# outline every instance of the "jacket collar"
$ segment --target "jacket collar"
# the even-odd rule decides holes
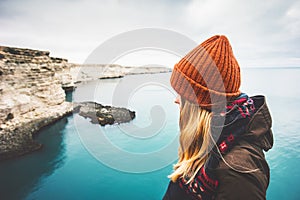
[[[259,146],[266,151],[267,151],[272,148],[274,142],[271,128],[272,126],[272,119],[268,108],[266,102],[265,97],[261,95],[250,97],[253,99],[255,106],[257,110],[250,120],[246,128],[246,133],[244,134],[244,138],[249,141]]]

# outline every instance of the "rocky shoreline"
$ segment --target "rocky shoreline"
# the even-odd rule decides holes
[[[24,154],[37,149],[42,148],[40,144],[33,140],[33,135],[41,128],[50,124],[73,111],[72,103],[65,101],[65,93],[62,87],[61,77],[57,76],[59,72],[64,71],[67,65],[67,60],[63,59],[50,57],[48,51],[39,51],[35,50],[6,47],[0,47],[0,111],[0,160]]]
[[[68,63],[64,70],[57,73],[60,78],[61,76],[62,86],[65,90],[71,90],[77,86],[82,83],[99,79],[121,78],[127,75],[147,74],[162,73],[166,73],[171,72],[171,69],[163,67],[157,67],[145,66],[137,67],[123,66],[115,64],[78,64]]]
[[[34,141],[33,137],[41,128],[51,124],[65,116],[72,113],[73,109],[73,104],[65,100],[66,96],[65,91],[72,90],[78,85],[82,83],[103,78],[111,78],[122,77],[129,74],[157,73],[170,72],[170,69],[161,67],[143,67],[139,68],[133,67],[126,67],[118,65],[106,65],[102,64],[96,65],[84,65],[69,63],[66,59],[50,57],[50,52],[28,49],[0,46],[0,128],[0,160],[18,156],[41,148],[43,146]],[[91,117],[88,107],[92,105],[100,109],[96,110],[97,122],[101,125],[111,124],[131,121],[135,117],[135,113],[124,108],[116,108],[90,102],[80,103],[80,105],[76,104],[75,108],[81,110],[82,116]],[[95,116],[95,113],[91,115]]]

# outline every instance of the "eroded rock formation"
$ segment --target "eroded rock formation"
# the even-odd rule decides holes
[[[41,145],[34,142],[32,138],[33,134],[42,127],[51,123],[72,111],[72,104],[65,101],[65,93],[62,87],[62,79],[67,77],[63,77],[58,73],[64,73],[64,70],[68,69],[66,59],[56,58],[49,57],[49,52],[26,49],[6,47],[0,47],[0,135],[0,159],[22,154],[40,148]]]

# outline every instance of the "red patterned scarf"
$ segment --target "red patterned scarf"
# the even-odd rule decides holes
[[[219,117],[225,117],[225,121],[223,126],[221,128],[221,133],[219,138],[216,143],[216,146],[212,150],[205,164],[199,171],[194,179],[189,184],[185,178],[181,178],[178,182],[179,186],[187,192],[194,199],[198,199],[209,200],[214,199],[215,195],[218,185],[218,181],[213,172],[214,169],[218,167],[221,157],[220,152],[223,156],[230,151],[236,142],[241,136],[244,132],[247,125],[250,119],[255,112],[255,107],[252,99],[243,93],[232,102],[226,106],[226,110],[214,116]],[[212,127],[212,134],[213,132],[213,124]]]

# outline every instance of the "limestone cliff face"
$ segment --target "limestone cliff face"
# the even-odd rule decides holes
[[[49,52],[26,49],[7,47],[0,46],[0,135],[0,159],[24,153],[41,147],[32,140],[32,134],[42,127],[51,123],[66,114],[72,111],[72,107],[71,103],[65,101],[65,93],[62,87],[62,83],[67,84],[72,84],[71,76],[68,72],[69,68],[67,60],[58,58],[53,58],[49,56]]]

